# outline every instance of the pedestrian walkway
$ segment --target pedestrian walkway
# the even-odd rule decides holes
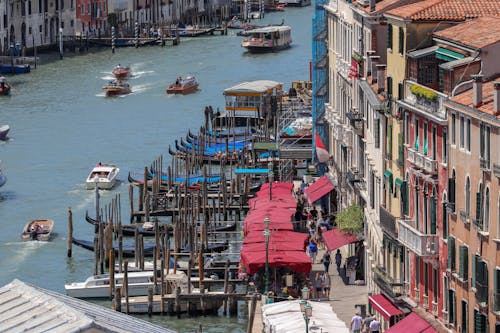
[[[368,302],[368,290],[366,285],[346,285],[337,271],[337,267],[333,261],[329,269],[329,273],[331,281],[331,285],[330,296],[328,300],[332,306],[334,312],[337,314],[338,318],[345,322],[347,327],[349,328],[351,319],[355,313],[357,305],[366,305]],[[315,264],[313,264],[312,271],[323,271],[324,267],[320,260],[322,258],[325,251],[324,249],[319,249],[317,259]],[[342,255],[345,257],[346,253]]]

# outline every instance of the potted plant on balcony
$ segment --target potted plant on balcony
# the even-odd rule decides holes
[[[417,100],[421,100],[424,99],[431,102],[436,102],[438,98],[438,96],[436,92],[431,89],[423,87],[418,85],[413,84],[409,86],[411,93],[416,96]]]

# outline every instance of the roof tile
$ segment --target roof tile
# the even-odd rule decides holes
[[[437,37],[462,44],[463,45],[470,46],[476,48],[481,48],[500,42],[500,17],[487,16],[472,20],[440,31],[433,34]]]

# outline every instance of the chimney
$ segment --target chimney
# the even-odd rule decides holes
[[[375,9],[376,4],[376,0],[369,0],[369,8],[370,12],[373,12]]]
[[[377,81],[377,70],[376,66],[380,58],[380,56],[370,56],[371,70],[372,83],[376,83]]]
[[[495,113],[499,113],[500,111],[500,80],[499,82],[495,82],[493,83],[494,89],[494,109]]]
[[[377,71],[377,80],[378,86],[377,93],[380,93],[384,91],[385,87],[385,69],[386,65],[384,64],[378,64],[376,65]]]
[[[473,81],[474,79],[473,86],[473,107],[477,107],[481,106],[482,102],[482,75],[480,74],[475,74],[477,75],[472,75]]]

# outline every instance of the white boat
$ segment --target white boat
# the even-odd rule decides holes
[[[253,53],[268,52],[272,52],[284,49],[289,48],[292,42],[291,35],[291,26],[269,26],[247,31],[248,36],[243,40],[241,45],[249,51]]]
[[[302,7],[311,5],[311,0],[279,0],[279,2],[278,3],[282,5],[291,6]]]
[[[115,184],[117,179],[116,178],[120,170],[115,164],[109,163],[101,163],[99,162],[92,170],[86,180],[87,189],[94,189],[97,182],[98,189],[111,189]]]
[[[77,282],[65,284],[65,289],[68,296],[79,298],[109,298],[110,294],[110,274],[100,274],[102,275],[90,276],[83,282]],[[141,271],[139,272],[128,272],[128,296],[144,296],[148,294],[148,289],[152,287],[154,291],[154,271]],[[122,287],[124,273],[115,273],[115,287]]]

